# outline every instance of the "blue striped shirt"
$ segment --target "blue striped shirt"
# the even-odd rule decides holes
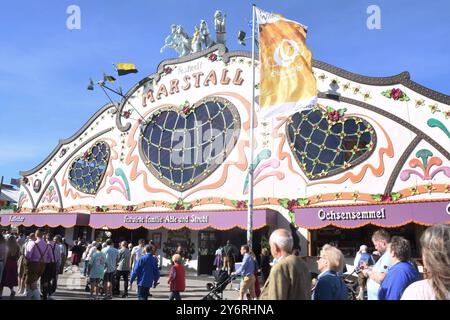
[[[243,261],[241,266],[239,270],[236,271],[236,275],[238,275],[247,276],[254,275],[255,271],[255,264],[252,257],[251,258],[250,254],[246,253],[243,258]]]

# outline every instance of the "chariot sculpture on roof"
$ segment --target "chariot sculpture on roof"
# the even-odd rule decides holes
[[[209,48],[218,43],[226,45],[226,13],[225,15],[219,10],[217,10],[214,15],[214,25],[216,33],[216,41],[212,40],[208,25],[205,20],[201,20],[199,26],[194,26],[194,32],[191,38],[181,25],[171,24],[171,34],[166,37],[164,46],[160,50],[161,54],[166,48],[171,48],[175,50],[180,58],[181,57]]]

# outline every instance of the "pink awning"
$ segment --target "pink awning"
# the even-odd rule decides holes
[[[218,211],[185,211],[149,212],[111,213],[91,213],[89,226],[93,228],[98,229],[105,227],[115,229],[122,227],[129,229],[136,229],[142,227],[153,230],[160,228],[164,228],[172,230],[184,228],[185,227],[194,230],[199,230],[211,227],[220,230],[228,230],[237,227],[243,229],[247,229],[247,210],[222,210]],[[277,212],[269,209],[253,210],[253,229],[259,229],[267,225],[277,225]]]
[[[399,227],[411,223],[415,223],[429,226],[438,223],[450,223],[450,199],[445,200],[435,200],[410,202],[384,203],[365,205],[356,204],[354,205],[340,205],[318,206],[295,209],[296,219],[296,224],[303,228],[312,229],[319,229],[330,225],[343,228],[358,228],[370,224],[382,227]]]
[[[69,228],[75,226],[87,226],[89,223],[89,214],[75,213],[13,213],[9,214],[0,214],[0,225],[5,226],[34,226],[41,227],[45,226],[54,227],[63,226],[61,227]]]

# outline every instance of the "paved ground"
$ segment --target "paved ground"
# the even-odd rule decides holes
[[[57,291],[54,295],[54,300],[88,300],[90,294],[84,291],[86,280],[82,275],[77,267],[73,267],[73,269],[66,272],[59,278]],[[199,300],[209,293],[206,288],[206,284],[215,280],[210,276],[198,276],[194,274],[188,274],[186,277],[186,291],[182,294],[182,298],[186,300]],[[168,299],[169,293],[169,289],[167,283],[168,269],[162,269],[160,283],[155,289],[150,289],[153,296],[148,299],[160,300],[164,300]],[[239,281],[235,281],[231,290],[229,285],[224,292],[224,299],[229,300],[236,300],[238,297],[238,292],[237,290]],[[137,300],[136,289],[136,281],[133,285],[133,290],[129,294],[128,298],[113,297],[114,300],[125,300],[129,299],[133,300]],[[5,300],[9,299],[10,292],[8,288],[4,288],[2,298]],[[18,295],[13,299],[18,300],[24,300],[25,297]],[[123,282],[121,282],[120,287],[123,291]]]

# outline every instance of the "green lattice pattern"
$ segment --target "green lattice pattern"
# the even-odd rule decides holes
[[[195,106],[188,108],[188,114],[174,108],[160,111],[153,115],[149,123],[144,129],[141,139],[141,151],[147,166],[156,177],[164,183],[172,188],[180,190],[186,190],[193,186],[213,172],[224,160],[235,145],[240,126],[240,118],[234,106],[224,99],[212,98]]]
[[[110,154],[110,149],[107,143],[103,142],[99,142],[94,145],[80,157],[76,158],[71,165],[69,173],[69,179],[72,186],[76,189],[84,193],[91,194],[95,194],[106,171]]]
[[[366,121],[360,118],[354,116],[333,118],[327,111],[318,106],[314,108],[294,114],[288,121],[287,130],[290,146],[300,166],[310,180],[319,179],[323,177],[339,173],[362,161],[368,157],[373,150],[376,140],[376,134],[371,125]]]

